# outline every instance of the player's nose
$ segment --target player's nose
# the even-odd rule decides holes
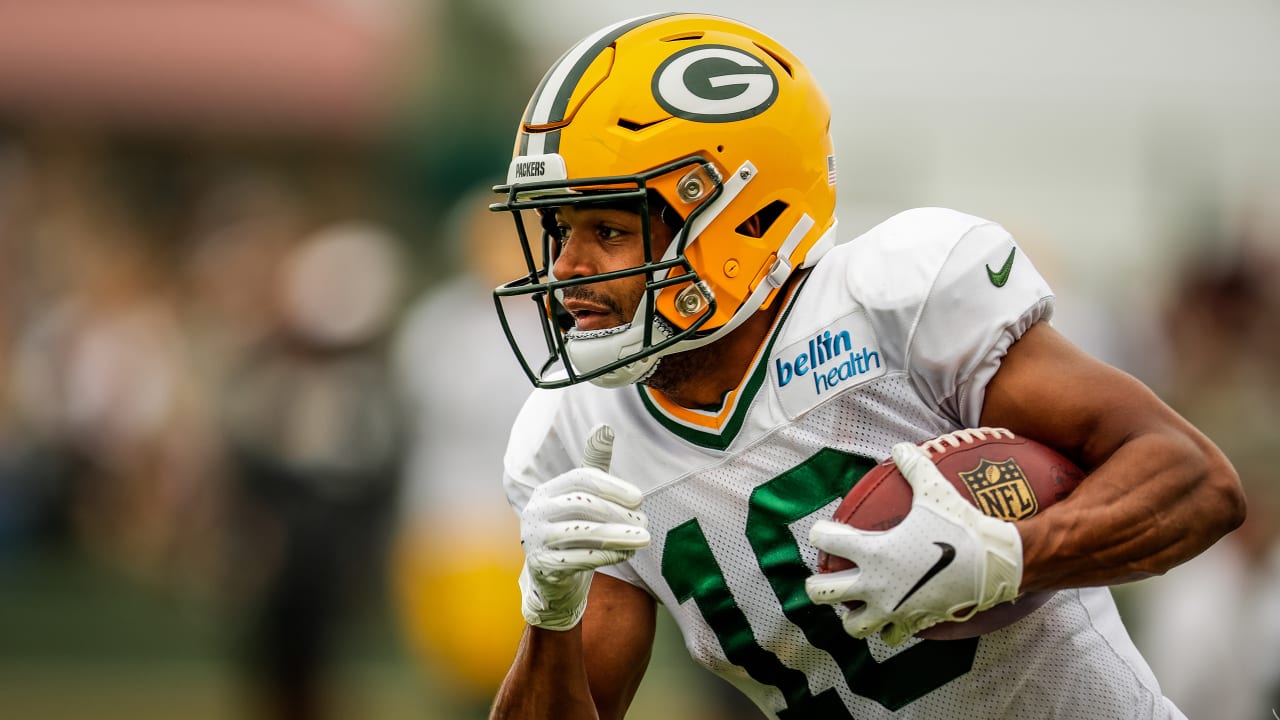
[[[565,279],[587,276],[598,273],[597,260],[594,253],[590,251],[589,243],[579,241],[575,242],[574,234],[571,230],[566,241],[562,242],[555,256],[553,268],[556,279]]]

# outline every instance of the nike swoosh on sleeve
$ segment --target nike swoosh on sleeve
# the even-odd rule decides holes
[[[942,554],[938,561],[925,572],[915,584],[901,599],[894,607],[895,611],[931,579],[941,572],[952,563],[956,554],[955,548],[951,544],[939,541],[934,542],[941,550]]]
[[[999,271],[994,271],[987,265],[985,266],[989,279],[994,286],[998,288],[1002,287],[1006,284],[1011,272],[1017,247],[1015,245],[1010,251],[1004,263],[1001,267]]]

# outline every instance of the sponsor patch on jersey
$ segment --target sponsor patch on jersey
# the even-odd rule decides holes
[[[1008,521],[1020,520],[1035,514],[1038,509],[1038,501],[1022,470],[1014,459],[1009,459],[998,463],[982,459],[977,467],[960,475],[976,502],[977,507],[987,515]]]
[[[855,312],[838,319],[810,336],[773,353],[769,360],[770,379],[789,418],[794,419],[826,400],[848,389],[885,374],[885,361],[865,313]]]

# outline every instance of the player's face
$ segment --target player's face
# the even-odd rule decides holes
[[[636,267],[644,263],[642,218],[638,213],[622,209],[561,206],[554,213],[558,246],[554,267],[555,278],[569,279]],[[638,274],[608,281],[568,287],[563,290],[562,304],[573,317],[576,329],[582,331],[612,328],[631,321],[644,293],[646,275]],[[673,231],[655,215],[650,220],[654,258],[661,255],[673,237]]]

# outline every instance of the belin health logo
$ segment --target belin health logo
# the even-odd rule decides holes
[[[835,388],[844,382],[882,367],[879,351],[868,349],[865,345],[858,351],[853,350],[852,334],[845,329],[833,333],[829,328],[809,339],[805,348],[791,359],[775,358],[775,375],[778,387],[782,388],[802,377],[811,376],[815,392],[820,395]]]

